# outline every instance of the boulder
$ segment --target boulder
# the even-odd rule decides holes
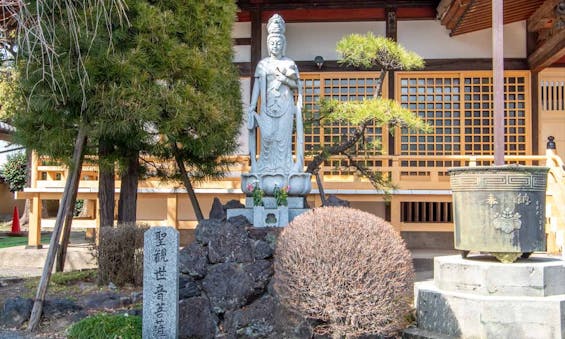
[[[179,338],[214,338],[218,330],[217,324],[218,320],[217,316],[210,311],[210,304],[207,298],[203,297],[195,297],[179,301]]]
[[[122,295],[112,292],[102,292],[85,296],[80,302],[84,308],[91,309],[113,309],[120,308],[125,306],[122,302]]]
[[[252,242],[252,245],[254,257],[257,260],[267,259],[272,257],[274,252],[274,248],[267,241],[261,240],[257,240]]]
[[[10,328],[17,328],[23,325],[30,317],[33,306],[33,300],[26,298],[17,297],[10,299],[6,300],[3,306],[2,311],[0,315],[0,325]]]
[[[219,198],[215,196],[209,215],[209,219],[223,220],[226,219],[226,213],[222,204]]]
[[[250,277],[253,283],[253,287],[256,294],[264,292],[266,287],[274,273],[272,262],[267,260],[258,260],[254,262],[244,265],[243,269]]]
[[[221,314],[228,310],[232,310],[244,306],[249,298],[255,293],[254,282],[249,274],[243,270],[240,264],[232,263],[221,263],[210,267],[208,273],[202,282],[203,288],[210,301],[213,313]]]
[[[251,227],[252,227],[252,225],[247,219],[245,216],[240,215],[238,216],[232,217],[227,220],[230,223],[235,227],[241,228],[244,229]]]
[[[245,208],[245,205],[243,204],[238,200],[233,199],[229,201],[223,206],[225,212],[228,209]]]
[[[235,225],[229,222],[224,222],[218,227],[214,229],[217,232],[212,233],[213,236],[208,240],[208,258],[211,264],[214,264],[226,262],[240,262],[238,263],[252,262],[254,258],[250,240],[243,225]]]
[[[207,258],[208,254],[208,249],[197,242],[194,242],[182,249],[179,254],[179,272],[182,274],[187,274],[193,277],[198,278],[202,278],[206,275],[207,271],[207,266],[208,262]]]
[[[57,318],[61,317],[66,316],[71,313],[78,312],[83,308],[75,303],[75,302],[68,299],[49,299],[44,302],[43,308],[43,315],[50,318]]]
[[[332,194],[327,198],[326,203],[324,206],[337,206],[350,207],[350,202],[346,200],[341,199],[336,196]]]
[[[193,297],[201,295],[200,287],[192,277],[188,275],[182,274],[179,277],[179,300]]]
[[[270,336],[274,329],[274,320],[272,316],[274,312],[274,301],[272,297],[268,295],[265,295],[246,307],[245,308],[226,312],[224,319],[224,330],[230,338],[265,338]]]
[[[220,228],[223,223],[221,220],[213,219],[208,220],[204,220],[200,221],[195,231],[195,235],[196,241],[202,244],[206,245],[213,237],[219,231],[216,229]]]

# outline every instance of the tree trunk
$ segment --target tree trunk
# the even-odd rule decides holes
[[[66,207],[65,215],[65,219],[63,227],[59,250],[57,254],[56,268],[56,272],[63,272],[66,259],[67,248],[69,243],[70,236],[72,223],[74,215],[74,208],[76,204],[78,189],[84,156],[81,156],[80,161],[81,166],[76,170],[76,174],[73,179],[75,181],[71,184],[77,188],[72,194],[70,203]],[[86,140],[85,143],[86,146]]]
[[[118,224],[136,224],[137,196],[137,189],[139,178],[139,154],[137,153],[127,158],[126,163],[127,169],[121,174],[121,183],[118,207]]]
[[[98,184],[99,193],[100,225],[102,227],[109,226],[113,226],[114,222],[115,198],[115,167],[113,163],[105,163],[104,161],[107,155],[109,154],[111,145],[101,140],[99,147],[99,180]]]
[[[327,204],[327,200],[326,199],[322,181],[320,177],[319,170],[316,170],[314,174],[315,174],[317,184],[321,200],[322,206],[325,206]]]
[[[65,184],[64,192],[58,212],[54,228],[52,234],[46,260],[38,287],[27,330],[32,332],[36,330],[39,323],[43,308],[43,304],[45,297],[57,251],[59,246],[58,242],[61,232],[66,213],[71,205],[72,196],[78,189],[78,181],[76,177],[79,175],[79,171],[82,166],[82,156],[86,140],[86,132],[85,127],[81,126],[78,133],[74,148],[71,168]]]
[[[186,190],[194,210],[197,221],[201,222],[204,218],[198,201],[193,187],[180,154],[178,147],[177,148],[176,143],[172,142],[171,145],[173,149],[177,165],[181,173],[181,177]]]

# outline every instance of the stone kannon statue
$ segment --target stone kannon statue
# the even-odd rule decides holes
[[[248,111],[249,147],[251,162],[251,173],[242,175],[242,190],[247,194],[251,193],[250,188],[258,184],[267,196],[271,195],[275,187],[288,189],[288,195],[305,195],[311,190],[310,174],[304,173],[304,139],[302,115],[302,88],[298,68],[293,60],[285,56],[286,43],[285,32],[285,23],[281,15],[275,14],[268,21],[267,28],[268,32],[267,45],[269,56],[261,60],[257,65],[254,76],[255,79]],[[257,130],[259,130],[260,153],[257,155]],[[296,137],[294,158],[293,156],[293,129]],[[260,101],[260,108],[256,107]]]

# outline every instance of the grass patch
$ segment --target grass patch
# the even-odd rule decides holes
[[[94,283],[96,281],[97,273],[97,269],[92,269],[88,270],[84,270],[67,272],[56,272],[52,274],[49,283],[49,293],[54,294],[61,294],[72,295],[80,292],[80,287],[74,285],[75,283],[82,282],[90,282]],[[33,297],[39,283],[40,277],[35,277],[25,280],[25,288],[29,291],[30,295],[24,295],[24,297]]]
[[[85,270],[66,272],[56,272],[52,274],[51,279],[51,283],[55,285],[61,285],[66,286],[75,283],[79,281],[85,281],[94,282],[97,276],[97,269],[92,269],[90,270]]]
[[[28,237],[22,236],[24,237],[18,237],[6,236],[8,237],[0,238],[0,248],[5,248],[18,246],[27,245],[28,241]],[[41,236],[41,243],[45,244],[49,243],[51,236],[50,234],[46,234]]]
[[[68,335],[67,338],[72,339],[88,338],[95,339],[118,338],[127,339],[142,338],[142,320],[140,316],[113,315],[101,313],[86,318],[72,325],[67,331]]]

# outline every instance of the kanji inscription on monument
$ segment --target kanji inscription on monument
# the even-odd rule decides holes
[[[171,227],[153,227],[145,232],[144,239],[143,302],[143,339],[172,338],[178,338],[178,286],[178,268],[179,238],[178,231]]]

